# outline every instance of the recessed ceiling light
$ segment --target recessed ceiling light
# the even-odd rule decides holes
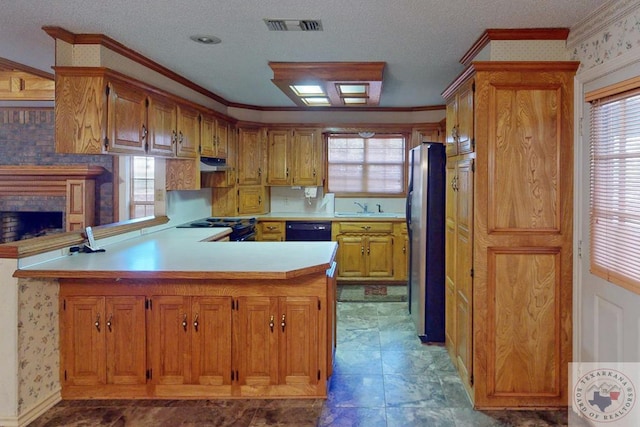
[[[190,39],[196,42],[203,44],[217,44],[221,43],[221,39],[217,37],[208,35],[194,35],[190,37]]]

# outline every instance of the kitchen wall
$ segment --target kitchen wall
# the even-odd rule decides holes
[[[590,247],[589,240],[589,105],[584,102],[584,93],[640,75],[640,3],[636,0],[610,1],[607,7],[601,9],[571,31],[568,42],[574,60],[582,61],[576,77],[575,121],[575,187],[574,338],[574,360],[578,362],[638,362],[640,358],[640,295],[592,275],[589,270]]]

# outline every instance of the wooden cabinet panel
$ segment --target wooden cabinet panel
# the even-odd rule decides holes
[[[456,185],[457,175],[457,160],[448,158],[446,169],[446,180],[445,235],[445,345],[454,364],[456,364],[457,357],[456,354],[456,334],[456,255],[457,201]]]
[[[192,297],[191,313],[192,343],[191,347],[192,359],[192,375],[191,382],[203,385],[227,385],[231,384],[231,337],[231,299],[226,297]]]
[[[458,154],[458,148],[456,132],[457,132],[458,97],[454,97],[446,103],[446,136],[445,140],[447,156],[454,156]]]
[[[106,344],[104,334],[105,329],[104,308],[104,298],[95,296],[66,297],[62,302],[61,343],[63,350],[61,365],[62,370],[61,377],[66,385],[77,385],[92,386],[106,383]]]
[[[278,298],[266,297],[239,297],[238,306],[234,320],[237,330],[236,336],[237,344],[234,354],[236,362],[237,377],[240,385],[258,386],[263,385],[275,385],[278,381],[278,334],[281,320],[278,316]]]
[[[457,128],[456,132],[458,149],[458,154],[465,154],[473,151],[474,125],[474,82],[470,81],[462,87],[458,94]]]
[[[266,212],[268,204],[267,194],[264,186],[238,186],[238,214],[242,215],[249,214],[260,214]]]
[[[393,249],[393,266],[394,280],[405,281],[408,279],[409,257],[409,243],[406,223],[399,224],[394,224]]]
[[[88,296],[68,296],[63,299],[61,326],[62,338],[62,367],[65,384],[74,385],[94,386],[107,384],[122,385],[144,384],[146,380],[145,374],[146,362],[145,320],[144,297]]]
[[[337,239],[339,249],[337,254],[338,266],[338,276],[347,278],[350,277],[362,277],[366,275],[366,268],[364,254],[365,249],[363,240],[361,236],[339,235]]]
[[[216,147],[215,152],[216,153],[214,157],[223,158],[228,158],[228,148],[230,136],[231,131],[229,123],[225,121],[220,119],[216,119],[215,146]]]
[[[280,319],[279,368],[279,382],[286,385],[316,384],[318,380],[318,318],[319,310],[317,297],[280,297],[279,306],[281,315]]]
[[[256,128],[240,128],[238,138],[238,185],[263,185],[263,133],[262,129]]]
[[[210,115],[204,114],[201,119],[200,151],[201,157],[217,157],[216,142],[216,121],[214,117]]]
[[[107,362],[107,384],[145,384],[146,380],[146,346],[145,307],[145,298],[141,296],[121,296],[119,297],[107,297],[105,303],[105,314]]]
[[[323,172],[322,160],[321,143],[319,130],[315,129],[295,129],[294,134],[292,153],[292,167],[293,171],[292,182],[293,185],[307,186],[317,186],[322,185],[322,170]]]
[[[155,296],[151,298],[152,304],[149,335],[151,344],[151,366],[153,370],[152,380],[155,384],[172,385],[189,383],[190,376],[188,359],[187,358],[190,353],[189,302],[188,297],[176,296]]]
[[[285,222],[281,221],[259,221],[257,229],[257,240],[262,241],[285,241]]]
[[[289,165],[290,165],[291,147],[290,143],[291,137],[291,130],[286,130],[271,129],[268,131],[267,154],[268,164],[267,185],[291,185]]]
[[[144,154],[146,150],[147,126],[147,97],[144,91],[130,85],[110,81],[107,86],[107,110],[108,114],[107,125],[107,134],[108,140],[107,151],[114,153],[135,153]]]
[[[365,238],[366,248],[367,272],[370,277],[393,277],[393,236],[378,236],[372,235]]]
[[[200,115],[199,111],[194,108],[189,107],[179,104],[177,108],[177,144],[176,153],[177,157],[196,158],[198,155],[198,150],[200,142],[200,124],[199,119]]]
[[[177,126],[177,107],[175,103],[157,95],[149,96],[148,117],[148,130],[149,154],[160,156],[172,157],[175,152],[175,144],[177,136],[176,132]]]

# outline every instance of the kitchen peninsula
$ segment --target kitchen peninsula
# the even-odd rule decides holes
[[[106,252],[73,254],[15,270],[14,278],[56,279],[59,284],[60,348],[60,380],[63,398],[83,399],[122,398],[306,397],[321,398],[327,397],[327,381],[331,374],[335,339],[335,242],[216,242],[229,229],[183,229],[169,228],[105,246]]]

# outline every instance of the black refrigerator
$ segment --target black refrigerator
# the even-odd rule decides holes
[[[408,309],[415,323],[418,335],[423,342],[444,342],[445,338],[445,194],[446,156],[444,144],[425,142],[410,150],[409,184],[406,205],[406,212],[409,247]]]

